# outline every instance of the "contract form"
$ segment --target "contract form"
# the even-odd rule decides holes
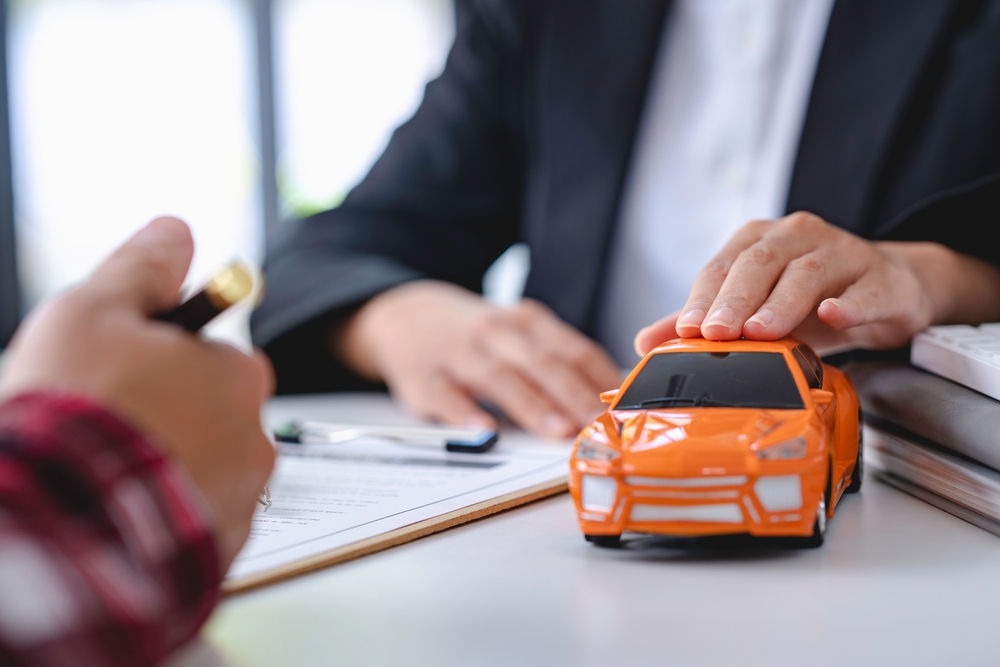
[[[570,450],[568,441],[546,440],[515,431],[502,433],[496,448],[484,454],[456,453],[367,436],[336,444],[282,445],[269,485],[272,507],[255,513],[248,541],[232,565],[224,588],[233,592],[368,553],[564,489]],[[293,400],[286,399],[278,413],[304,418],[349,416],[357,422],[358,411],[335,410],[353,404],[379,423],[398,422],[403,416],[386,396],[375,396],[329,397],[325,410],[308,410],[321,405],[322,398],[301,399],[298,411]]]

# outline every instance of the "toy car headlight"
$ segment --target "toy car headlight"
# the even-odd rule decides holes
[[[807,448],[807,444],[804,437],[796,437],[765,448],[760,450],[755,453],[756,457],[762,460],[791,460],[803,458],[806,454]]]
[[[576,459],[581,460],[609,461],[619,457],[620,453],[609,446],[603,445],[586,438],[584,438],[579,443],[576,453]]]

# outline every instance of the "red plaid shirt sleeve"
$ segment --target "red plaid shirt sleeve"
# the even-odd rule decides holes
[[[216,603],[222,574],[202,497],[187,476],[127,424],[85,398],[41,392],[22,395],[0,404],[0,665],[155,665],[195,634]]]

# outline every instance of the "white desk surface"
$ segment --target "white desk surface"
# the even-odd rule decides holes
[[[203,632],[204,641],[235,667],[350,665],[504,666],[513,665],[810,665],[1000,665],[1000,644],[995,634],[1000,613],[1000,539],[868,477],[860,494],[841,501],[822,549],[807,551],[688,552],[658,548],[605,550],[584,542],[568,495],[564,494],[376,554],[224,601]],[[279,401],[271,415],[298,414],[315,418],[402,420],[389,404],[356,397]]]

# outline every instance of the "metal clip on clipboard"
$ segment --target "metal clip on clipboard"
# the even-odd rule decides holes
[[[498,440],[498,432],[490,429],[437,426],[381,426],[307,421],[303,422],[291,422],[277,427],[273,434],[278,442],[298,444],[338,444],[365,437],[381,438],[409,445],[444,449],[450,452],[465,453],[483,453],[491,450]]]

